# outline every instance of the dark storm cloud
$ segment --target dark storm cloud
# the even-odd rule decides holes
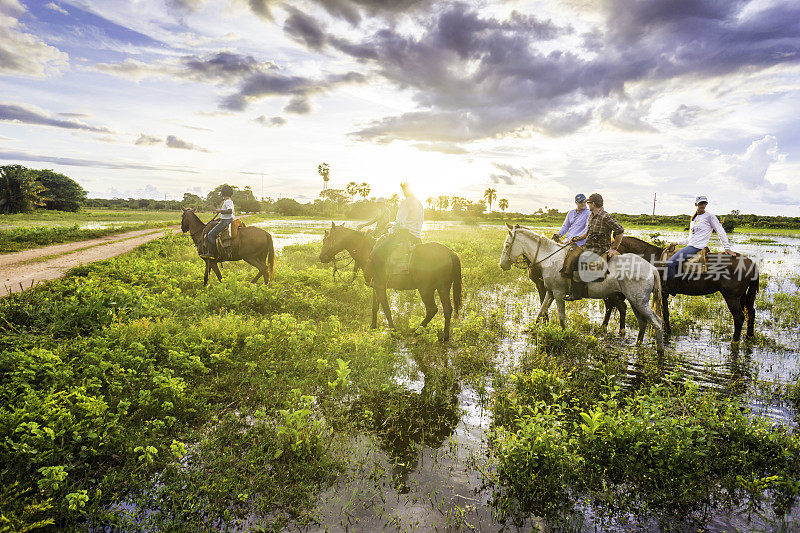
[[[253,56],[246,56],[230,52],[220,52],[212,55],[203,57],[189,56],[183,58],[182,63],[186,70],[186,75],[199,81],[211,79],[228,82],[234,82],[250,75],[277,68],[273,62],[258,61]]]
[[[171,148],[189,150],[199,151],[204,152],[210,152],[205,149],[176,137],[175,135],[169,135],[166,139],[166,147]]]
[[[287,106],[294,112],[301,112],[305,105],[308,105],[308,96],[325,92],[340,85],[354,83],[362,83],[367,80],[364,75],[354,72],[342,74],[330,75],[324,78],[316,79],[285,74],[281,72],[266,72],[254,75],[246,79],[237,92],[225,98],[221,104],[223,108],[238,111],[245,109],[250,102],[267,97],[284,95],[294,97]]]
[[[106,128],[90,126],[77,121],[56,119],[45,115],[37,111],[28,109],[17,105],[0,104],[0,120],[37,125],[42,125],[62,128],[104,133],[109,133],[112,131]]]
[[[116,162],[92,160],[75,158],[33,154],[22,152],[0,151],[0,160],[13,161],[38,162],[43,162],[69,166],[88,167],[114,169],[123,169],[157,171],[167,171],[189,173],[197,173],[197,171],[183,167],[173,166],[155,166],[126,162]]]
[[[563,135],[577,130],[595,117],[629,131],[656,131],[646,120],[648,102],[627,101],[626,84],[643,83],[651,87],[676,78],[724,76],[748,69],[760,69],[800,60],[800,4],[793,2],[776,3],[764,9],[751,9],[745,17],[741,11],[751,3],[743,0],[642,0],[636,1],[610,0],[605,3],[606,26],[582,35],[586,54],[573,53],[569,49],[540,51],[539,43],[573,31],[533,17],[515,14],[504,20],[484,17],[464,3],[450,6],[428,19],[420,35],[404,35],[392,27],[381,29],[359,43],[329,35],[325,40],[328,46],[372,66],[378,73],[400,87],[413,89],[420,110],[377,120],[352,134],[359,139],[386,143],[396,139],[458,142],[506,134],[522,129],[531,129],[552,135]],[[677,124],[690,119],[691,109],[673,117]]]
[[[313,18],[302,12],[298,9],[289,7],[290,14],[287,18],[283,28],[285,33],[294,39],[303,43],[309,48],[313,50],[320,50],[326,43],[327,38],[320,24]]]

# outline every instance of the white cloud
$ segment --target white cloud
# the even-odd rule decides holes
[[[61,70],[68,65],[68,55],[54,47],[50,46],[34,35],[25,32],[23,27],[17,19],[24,14],[24,9],[17,0],[0,0],[0,75],[18,75],[33,77],[42,77]]]
[[[743,155],[731,155],[726,158],[730,166],[723,174],[730,177],[749,191],[760,191],[765,199],[773,203],[784,203],[778,199],[781,199],[787,188],[786,184],[773,182],[766,178],[767,173],[772,165],[785,160],[786,155],[779,152],[777,138],[771,135],[767,135],[762,138],[751,143]],[[791,203],[796,204],[796,199],[790,197]]]
[[[45,7],[52,10],[60,13],[65,15],[69,15],[69,12],[64,9],[60,6],[54,3],[55,2],[51,2],[47,4],[46,3]]]

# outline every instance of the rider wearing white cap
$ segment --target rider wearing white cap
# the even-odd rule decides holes
[[[670,244],[675,245],[686,245],[671,257],[666,264],[666,291],[674,293],[674,281],[680,263],[691,257],[707,246],[713,232],[717,232],[725,248],[725,254],[736,255],[730,248],[729,240],[725,231],[717,217],[711,213],[706,211],[707,196],[696,196],[695,203],[697,209],[691,220],[689,230],[689,238]]]

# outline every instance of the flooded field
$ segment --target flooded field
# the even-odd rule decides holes
[[[642,347],[635,347],[636,319],[628,312],[627,335],[619,336],[616,311],[606,332],[601,329],[603,302],[585,300],[567,304],[568,330],[533,322],[539,308],[538,295],[522,270],[501,271],[497,265],[505,233],[498,227],[437,223],[425,226],[425,238],[445,243],[461,254],[465,302],[449,343],[441,343],[442,318],[438,315],[427,328],[416,328],[424,312],[416,292],[395,292],[389,297],[398,331],[368,329],[371,293],[360,276],[332,279],[332,269],[317,260],[326,221],[271,220],[253,223],[272,232],[278,251],[276,278],[269,286],[249,285],[250,266],[226,263],[223,280],[203,289],[201,265],[183,236],[163,238],[128,256],[81,269],[68,278],[9,300],[2,309],[5,366],[40,368],[45,355],[25,355],[32,345],[72,365],[70,373],[46,374],[74,389],[73,376],[103,375],[87,394],[106,405],[82,431],[105,443],[95,454],[116,465],[95,482],[83,482],[81,466],[66,466],[68,488],[47,488],[53,494],[86,495],[85,520],[100,530],[115,525],[122,530],[196,529],[346,531],[516,530],[609,531],[676,529],[790,531],[800,526],[796,503],[775,507],[800,479],[788,462],[800,448],[796,441],[800,339],[800,238],[732,235],[733,249],[758,260],[762,272],[754,342],[731,343],[732,320],[720,296],[670,298],[674,334],[660,358],[649,333]],[[14,392],[27,374],[16,372],[2,382],[11,410],[21,399]],[[52,457],[85,449],[83,438],[53,448]],[[38,413],[23,420],[59,430],[59,423]],[[614,458],[640,448],[649,454],[617,465]],[[632,232],[643,237],[676,240],[680,235]],[[645,407],[659,434],[640,424]],[[653,473],[642,476],[636,463],[652,462]],[[69,524],[68,499],[63,512],[56,523]],[[668,449],[659,452],[659,439],[675,439]],[[65,459],[41,465],[49,476],[54,464],[68,464]],[[550,443],[535,453],[519,448]],[[30,396],[20,412],[32,412]],[[19,431],[7,437],[25,444]],[[662,458],[675,464],[659,471]],[[570,478],[572,469],[587,479]]]

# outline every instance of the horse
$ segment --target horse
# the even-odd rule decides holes
[[[447,342],[450,336],[450,322],[454,311],[456,319],[462,306],[462,287],[461,264],[459,256],[448,247],[438,242],[429,242],[416,245],[412,250],[408,274],[397,274],[389,276],[385,282],[371,275],[373,292],[371,329],[376,329],[379,304],[383,311],[390,329],[394,329],[386,289],[405,290],[417,290],[426,308],[426,315],[419,327],[425,327],[438,312],[435,297],[437,291],[444,312],[445,324],[442,341]],[[325,232],[319,259],[321,263],[329,263],[340,251],[347,250],[356,264],[366,275],[371,273],[371,264],[369,260],[374,243],[368,236],[359,231],[344,227],[344,224],[337,226],[332,221],[330,229]],[[452,287],[452,304],[450,295]]]
[[[751,259],[741,255],[732,256],[721,253],[707,254],[707,264],[714,267],[712,272],[677,279],[677,294],[694,295],[706,295],[720,292],[725,300],[734,320],[733,342],[739,342],[746,312],[747,324],[746,338],[754,338],[755,301],[759,287],[759,274],[757,266]],[[665,248],[661,248],[637,238],[626,236],[622,240],[618,251],[625,253],[633,253],[642,257],[657,267],[664,268],[664,264],[661,258]],[[671,335],[668,302],[669,294],[664,293],[662,299],[662,312],[666,336]]]
[[[608,260],[608,274],[603,280],[587,283],[587,293],[589,298],[606,298],[616,293],[622,293],[630,303],[637,318],[639,327],[637,345],[641,345],[648,322],[652,325],[655,333],[657,352],[663,355],[663,336],[662,321],[649,306],[650,296],[654,296],[656,305],[661,305],[661,284],[657,269],[636,254],[625,254]],[[560,273],[567,252],[566,248],[530,230],[520,227],[507,225],[508,232],[500,260],[500,267],[507,271],[521,255],[533,264],[539,264],[542,274],[542,279],[547,290],[547,295],[537,316],[537,321],[544,315],[554,299],[556,300],[560,326],[566,328],[565,306],[564,297],[568,288],[567,281]]]
[[[627,308],[624,296],[619,293],[604,298],[605,315],[601,327],[605,331],[609,323],[611,314],[615,308],[619,313],[619,335],[624,336],[626,329],[625,321]],[[527,271],[528,277],[534,284],[539,295],[540,305],[544,302],[547,294],[547,290],[544,283],[540,266],[533,264],[523,256],[523,258]],[[546,322],[549,318],[545,312],[543,318]]]
[[[258,274],[253,278],[252,283],[256,283],[262,276],[266,285],[273,278],[275,257],[272,235],[260,228],[249,226],[238,228],[237,244],[230,259],[213,259],[205,258],[204,286],[208,284],[209,272],[213,270],[220,282],[222,277],[218,264],[224,261],[234,261],[243,260],[258,269]],[[192,208],[183,208],[181,229],[184,234],[188,231],[196,247],[200,244],[205,234],[216,223],[212,220],[206,224],[201,221]]]

